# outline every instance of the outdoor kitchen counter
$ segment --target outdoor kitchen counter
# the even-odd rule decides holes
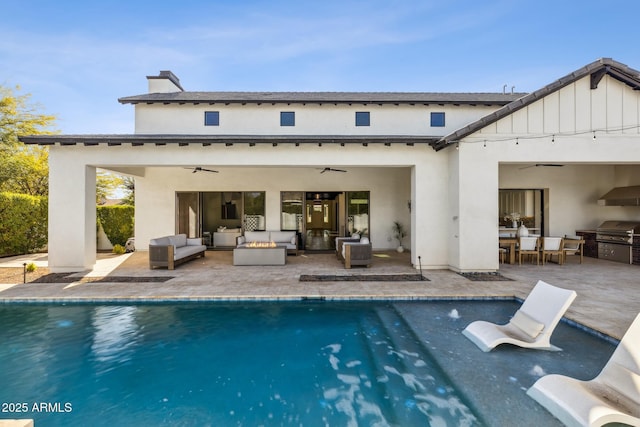
[[[585,242],[583,251],[583,255],[589,257],[598,258],[598,245],[596,239],[596,230],[595,229],[591,230],[576,230],[575,234],[583,238]]]

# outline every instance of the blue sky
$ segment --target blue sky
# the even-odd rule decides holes
[[[142,0],[86,1],[0,0],[0,86],[20,86],[44,112],[58,116],[57,127],[63,134],[133,133],[133,106],[119,104],[116,98],[145,93],[147,89],[146,75],[157,75],[160,70],[172,70],[186,90],[283,91],[415,91],[438,92],[500,92],[505,84],[519,92],[531,92],[601,57],[609,57],[640,70],[639,28],[640,0],[593,0],[476,0],[338,1],[184,0],[171,2]]]

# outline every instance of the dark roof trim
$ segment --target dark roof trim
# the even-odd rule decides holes
[[[589,75],[591,76],[591,88],[595,89],[604,75],[609,75],[619,81],[630,86],[635,90],[640,90],[640,72],[609,58],[602,58],[570,74],[561,78],[550,84],[536,91],[522,97],[508,104],[496,111],[450,134],[443,137],[434,145],[434,149],[438,151],[450,145],[511,114],[556,91]]]
[[[213,145],[254,144],[270,144],[275,145],[282,143],[301,145],[306,144],[360,144],[364,145],[373,144],[381,144],[432,145],[440,138],[435,136],[353,136],[277,135],[34,135],[32,136],[20,136],[19,140],[25,144],[38,145],[73,145],[82,144],[86,146],[92,146],[103,145],[114,146],[126,144],[137,146],[148,144],[163,145],[177,144],[183,146],[192,144]]]
[[[252,103],[260,104],[265,103],[299,103],[342,104],[346,103],[355,104],[434,104],[495,105],[505,105],[525,95],[525,93],[439,93],[416,92],[173,92],[169,93],[153,93],[119,98],[118,101],[123,104],[154,103],[192,103],[196,104],[207,103],[211,104]]]

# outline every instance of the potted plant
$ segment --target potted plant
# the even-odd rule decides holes
[[[404,237],[406,237],[407,234],[402,223],[395,221],[392,228],[394,234],[394,238],[399,241],[398,242],[397,252],[401,253],[404,251],[404,247],[402,245],[402,241]]]

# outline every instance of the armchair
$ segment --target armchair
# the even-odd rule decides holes
[[[353,266],[363,265],[369,267],[372,261],[372,245],[368,238],[364,237],[358,242],[344,242],[342,252],[345,268],[350,268]]]
[[[357,233],[349,237],[335,237],[335,244],[336,256],[338,260],[344,261],[343,248],[344,243],[348,242],[352,243],[356,243],[360,242],[360,237]]]

